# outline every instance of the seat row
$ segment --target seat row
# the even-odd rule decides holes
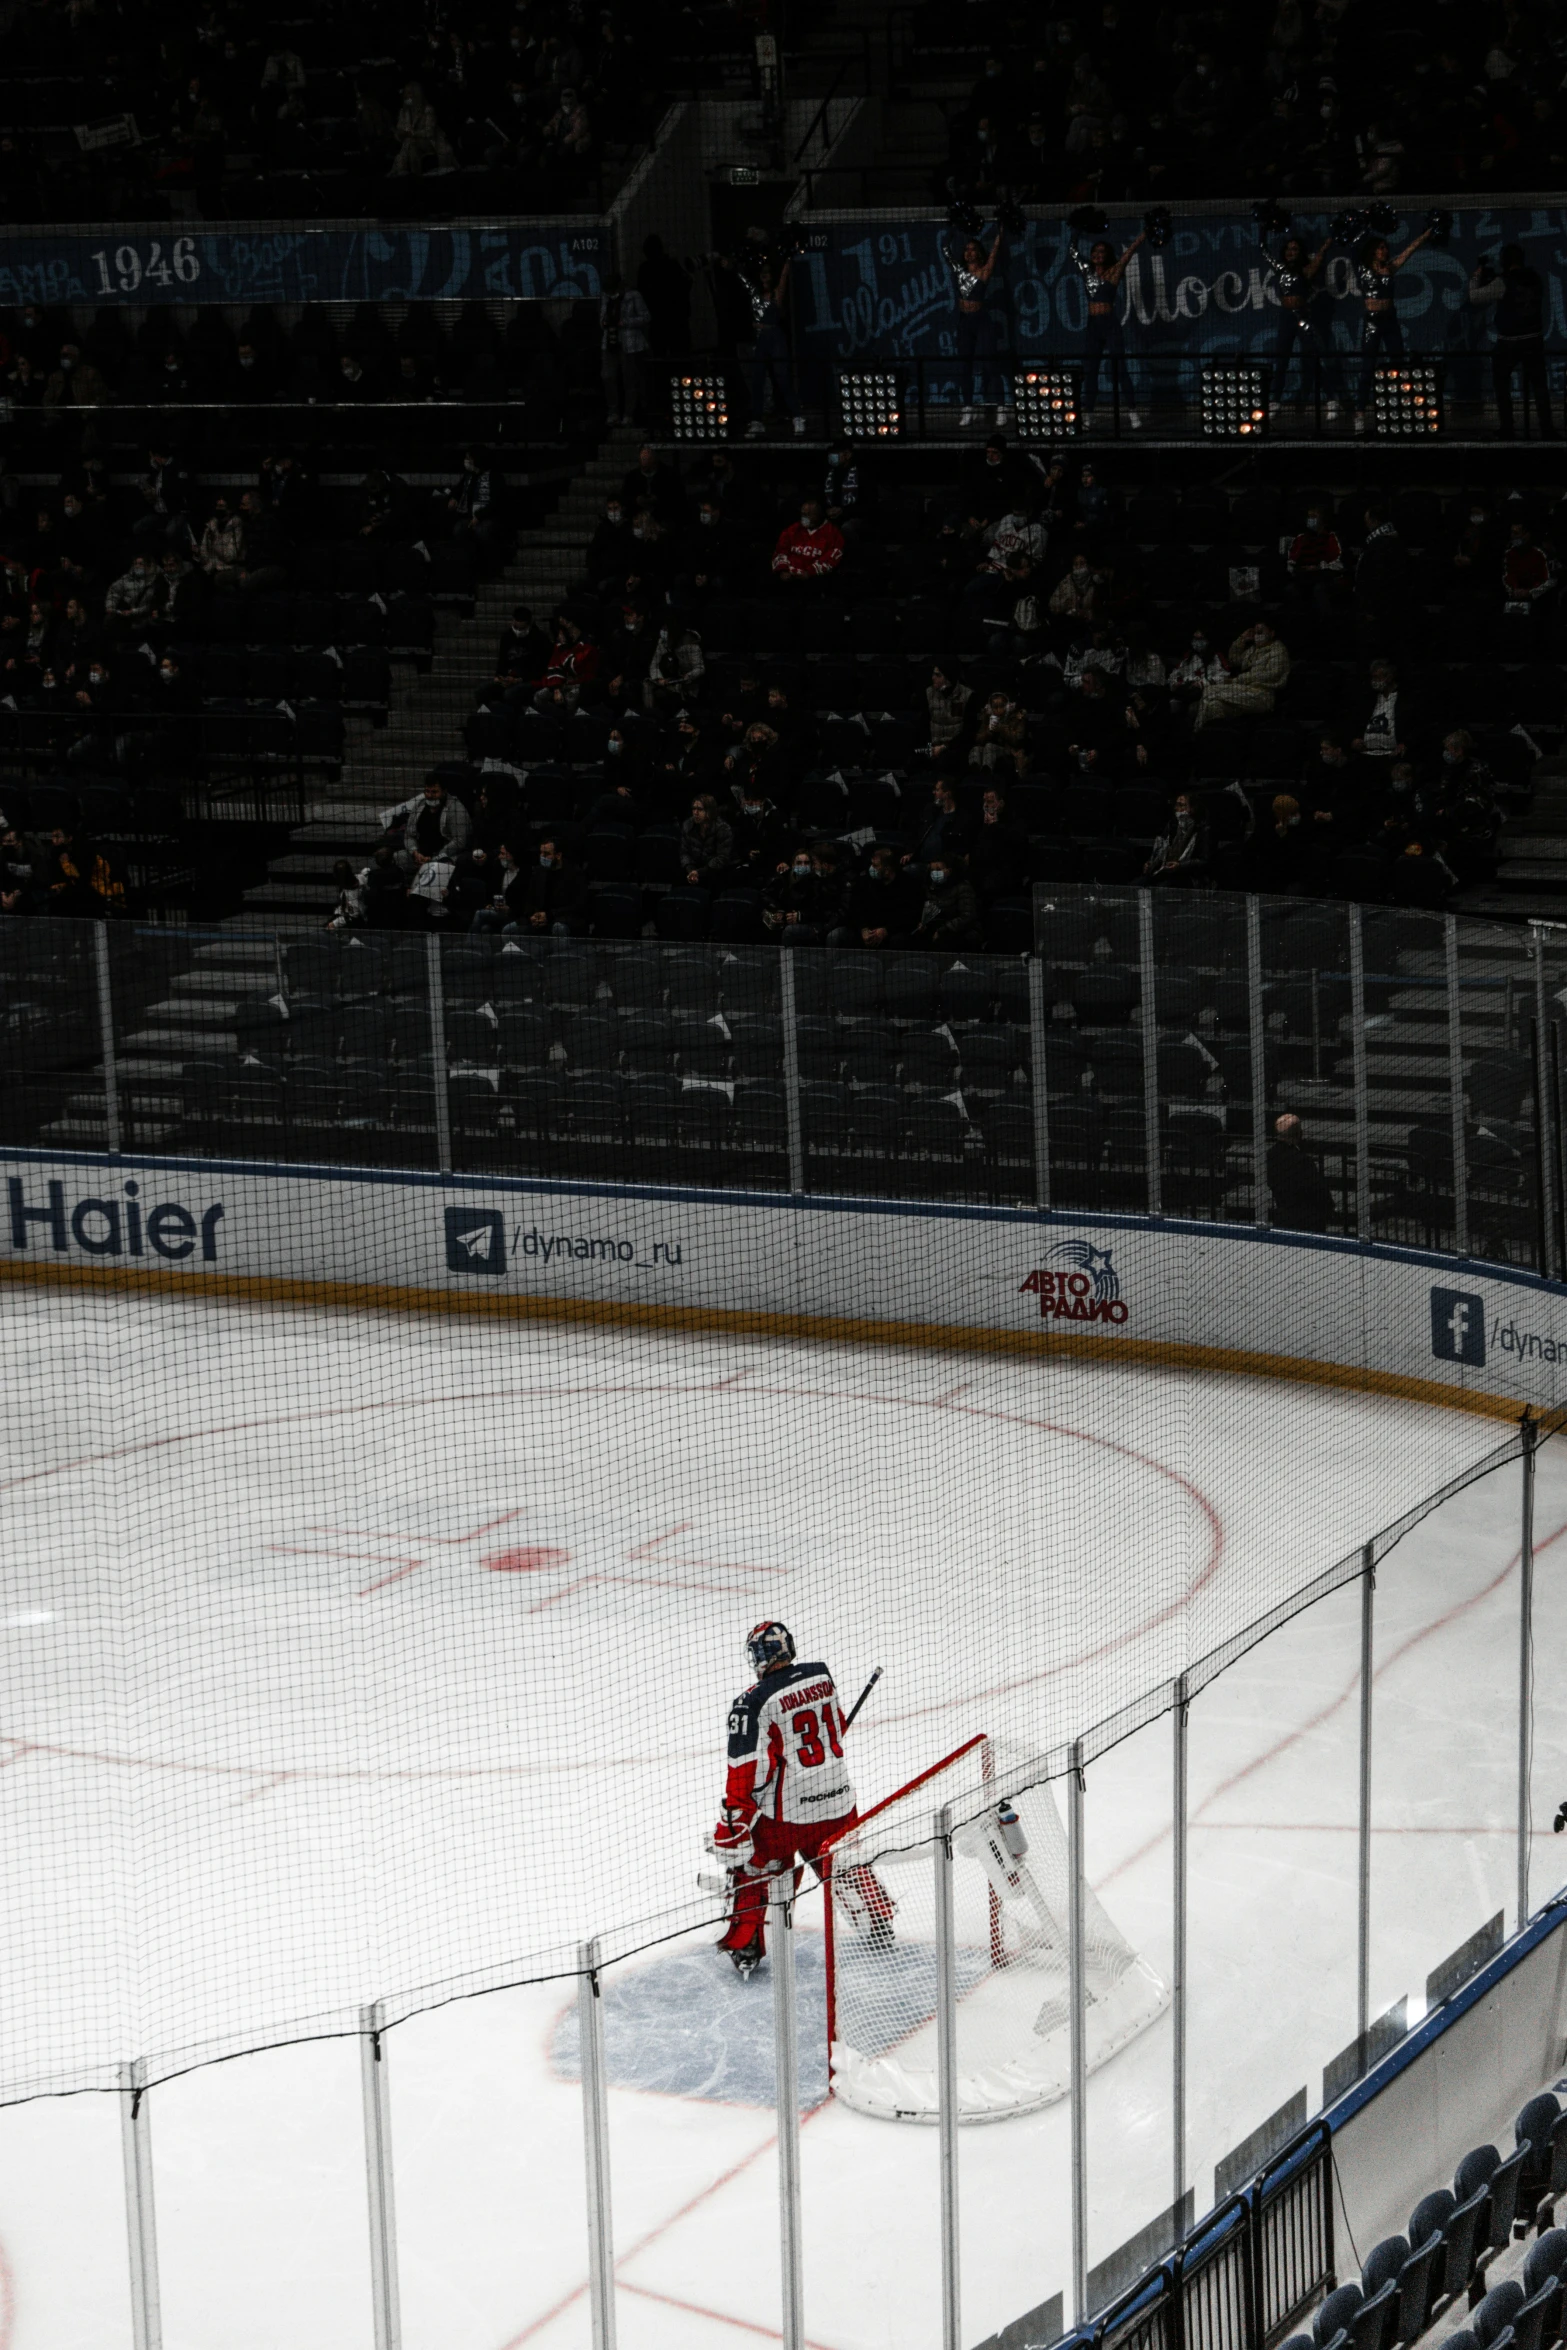
[[[1470,2149],[1457,2166],[1451,2187],[1426,2194],[1411,2213],[1406,2233],[1385,2239],[1370,2251],[1359,2282],[1347,2282],[1328,2294],[1314,2315],[1311,2335],[1294,2336],[1284,2350],[1391,2350],[1416,2342],[1446,2311],[1465,2298],[1474,2314],[1469,2327],[1446,2333],[1443,2350],[1546,2350],[1561,2338],[1567,2230],[1546,2224],[1567,2184],[1567,2116],[1553,2092],[1531,2098],[1515,2119],[1515,2146],[1505,2156],[1492,2144]],[[1518,2276],[1485,2291],[1485,2274],[1492,2263],[1533,2221],[1541,2228]]]

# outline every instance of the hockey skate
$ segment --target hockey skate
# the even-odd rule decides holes
[[[758,1970],[763,1954],[759,1941],[739,1948],[731,1948],[728,1952],[737,1976],[743,1981],[748,1981]]]

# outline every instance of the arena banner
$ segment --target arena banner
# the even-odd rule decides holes
[[[801,354],[837,366],[886,358],[938,359],[956,352],[956,291],[947,252],[957,253],[963,238],[939,219],[912,221],[870,216],[821,227],[801,223],[805,247],[794,264],[795,330]],[[1280,317],[1272,264],[1248,211],[1181,217],[1162,251],[1143,246],[1128,263],[1116,305],[1128,352],[1268,355],[1277,343]],[[1489,311],[1468,301],[1468,281],[1477,261],[1514,241],[1546,284],[1546,341],[1567,344],[1567,206],[1475,207],[1453,211],[1449,241],[1425,244],[1398,275],[1398,311],[1409,353],[1467,353],[1487,347]],[[1071,257],[1072,233],[1062,217],[1029,218],[1022,234],[1007,240],[987,297],[988,336],[993,350],[1070,352],[1081,344],[1086,318],[1084,283]],[[1351,251],[1335,243],[1323,260],[1312,322],[1341,351],[1359,347],[1360,317]],[[1328,235],[1333,211],[1293,213],[1292,226],[1313,253]],[[1401,218],[1389,244],[1397,255],[1426,225],[1424,205]],[[1114,218],[1107,236],[1118,254],[1139,230],[1140,215]],[[982,238],[987,253],[997,229],[987,218]]]
[[[474,227],[374,225],[332,228],[270,224],[189,230],[139,227],[56,235],[0,234],[0,305],[80,303],[103,305],[302,303],[425,300],[596,298],[609,245],[603,223],[555,218]]]
[[[1567,1292],[1540,1279],[1412,1251],[1258,1230],[851,1201],[773,1199],[511,1180],[285,1169],[204,1160],[107,1159],[0,1151],[0,1278],[201,1284],[275,1299],[634,1324],[719,1332],[1042,1353],[1294,1380],[1443,1403],[1502,1418],[1567,1400]]]

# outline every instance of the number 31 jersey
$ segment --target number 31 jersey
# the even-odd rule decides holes
[[[725,1802],[748,1818],[758,1807],[766,1817],[797,1824],[845,1819],[855,1808],[854,1792],[843,1757],[841,1709],[832,1678],[824,1662],[795,1662],[786,1670],[767,1674],[735,1701],[728,1718],[728,1776]]]

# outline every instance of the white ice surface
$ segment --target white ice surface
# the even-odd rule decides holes
[[[747,1623],[777,1613],[850,1684],[886,1667],[852,1757],[865,1800],[982,1727],[1045,1746],[1167,1674],[1497,1441],[1494,1424],[1323,1391],[973,1358],[11,1294],[0,1588],[3,2079],[114,2061],[333,2010],[575,1938],[686,1898],[721,1780],[721,1728]],[[1202,2204],[1217,2160],[1352,2037],[1357,1599],[1351,1591],[1281,1633],[1207,1692],[1192,1713],[1190,2166]],[[579,2093],[549,2058],[569,1981],[460,2001],[389,2034],[408,2350],[587,2342]],[[1512,1896],[1518,1481],[1507,1470],[1413,1535],[1379,1575],[1373,2006],[1423,1994],[1426,1972]],[[162,2086],[152,2096],[167,2350],[355,2350],[370,2338],[356,2047],[332,2041],[240,2059]],[[616,2086],[611,2101],[622,2341],[629,2347],[747,2340],[778,2325],[771,2113]],[[129,2339],[115,2100],[90,2095],[0,2111],[0,2345],[8,2350],[115,2350]],[[808,2335],[827,2350],[935,2342],[935,2137],[828,2107],[805,2125]],[[965,2334],[976,2341],[1065,2283],[1065,2111],[964,2133]],[[1090,1874],[1122,1930],[1164,1972],[1169,1964],[1169,1723],[1160,1721],[1094,1766],[1087,1805]],[[1168,2019],[1098,2073],[1090,2089],[1091,2258],[1099,2259],[1170,2201]],[[1567,1757],[1559,1692],[1567,1483],[1550,1448],[1541,1462],[1537,1894],[1554,1881],[1548,1825]]]

